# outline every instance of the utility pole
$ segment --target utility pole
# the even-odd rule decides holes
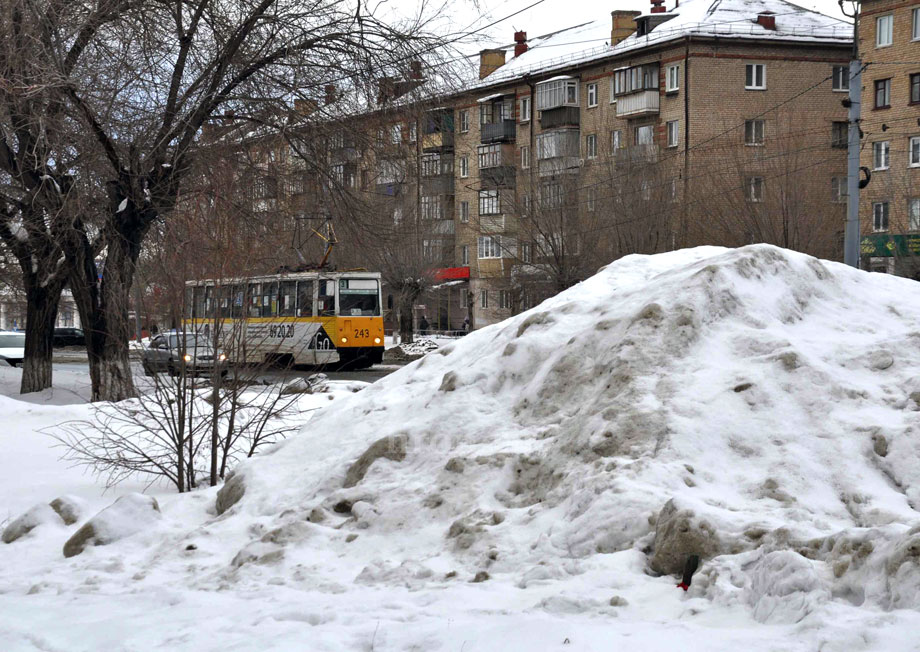
[[[851,267],[859,268],[860,254],[859,187],[860,163],[860,127],[862,86],[861,79],[862,65],[859,59],[858,22],[859,8],[858,4],[854,3],[853,24],[853,54],[849,65],[848,108],[848,145],[847,214],[844,243],[844,262]],[[840,0],[841,10],[844,0]]]

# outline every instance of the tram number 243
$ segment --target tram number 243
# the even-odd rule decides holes
[[[367,338],[370,334],[369,329],[354,329],[354,335],[355,339],[362,338]]]
[[[273,324],[268,327],[268,336],[272,338],[289,338],[294,336],[294,324],[285,325],[283,324],[279,325]]]

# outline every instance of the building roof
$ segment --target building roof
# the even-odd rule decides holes
[[[519,78],[525,74],[543,74],[637,50],[648,46],[682,38],[688,35],[715,36],[722,38],[846,44],[852,42],[853,26],[845,21],[801,7],[785,0],[684,0],[664,14],[645,14],[640,17],[671,17],[644,36],[631,35],[611,48],[610,41],[612,24],[609,17],[557,32],[535,43],[531,40],[528,51],[510,61],[480,82],[478,86],[486,86]],[[757,23],[758,14],[771,13],[775,17],[776,30],[768,29]]]

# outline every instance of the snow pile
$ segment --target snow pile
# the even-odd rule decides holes
[[[775,621],[778,604],[788,613],[790,593],[808,595],[789,618],[796,621],[820,595],[841,590],[874,567],[888,587],[871,597],[880,605],[904,604],[919,588],[915,524],[920,523],[920,444],[916,432],[920,377],[920,288],[910,281],[863,273],[764,245],[732,251],[707,248],[650,257],[630,256],[529,312],[473,334],[366,389],[360,396],[321,413],[299,436],[237,470],[247,489],[237,508],[240,521],[272,513],[279,526],[317,507],[329,510],[344,503],[366,506],[337,526],[384,540],[414,532],[411,557],[388,559],[387,572],[364,572],[364,579],[404,574],[409,582],[419,579],[418,569],[398,570],[446,547],[470,575],[485,570],[521,586],[573,572],[565,564],[632,548],[654,556],[659,511],[673,498],[685,523],[676,532],[701,530],[707,539],[694,550],[678,551],[704,554],[700,585],[713,599],[738,599],[744,591],[759,620]],[[376,460],[358,483],[345,482],[351,464],[387,436],[405,441],[405,456]],[[880,546],[854,559],[831,543],[842,532],[863,532]],[[722,581],[734,566],[729,556],[751,551],[761,555],[740,580]],[[662,562],[658,570],[672,573],[674,564]]]
[[[239,465],[221,493],[219,516],[213,489],[184,496],[157,495],[162,514],[157,527],[62,561],[58,529],[35,528],[28,550],[18,542],[0,548],[0,641],[8,649],[71,649],[78,638],[90,649],[209,649],[215,639],[234,649],[304,649],[394,649],[549,650],[571,641],[574,649],[701,650],[794,650],[908,650],[920,621],[920,439],[916,432],[920,391],[920,286],[910,281],[860,271],[760,244],[736,250],[702,248],[652,256],[629,256],[527,313],[471,334],[316,412],[298,435]],[[703,558],[688,594],[676,589],[672,574],[691,553]],[[122,638],[90,628],[101,610]],[[136,622],[159,623],[162,631],[124,631]],[[62,630],[53,615],[67,613],[70,629]]]

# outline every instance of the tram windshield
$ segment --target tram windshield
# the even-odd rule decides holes
[[[339,279],[339,314],[343,316],[380,316],[379,292],[379,282],[375,279],[349,279]]]

